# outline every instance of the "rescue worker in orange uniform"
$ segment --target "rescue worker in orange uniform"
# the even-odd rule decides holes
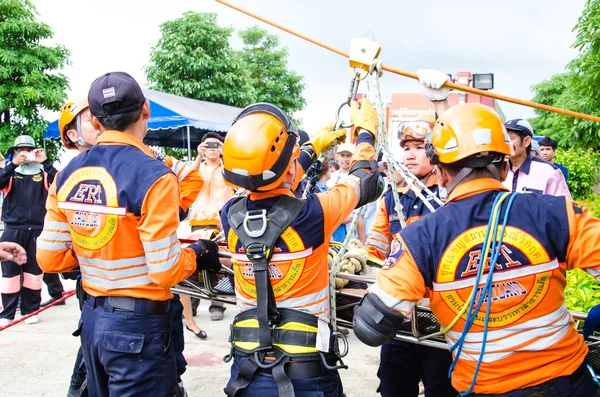
[[[435,119],[435,115],[429,115],[401,123],[398,129],[399,140],[402,151],[402,163],[434,193],[437,193],[437,179],[433,171],[433,166],[425,154],[425,138],[431,133]],[[393,236],[400,231],[400,224],[396,210],[391,185],[379,202],[375,220],[369,232],[366,247],[369,254],[383,261],[387,258]],[[392,178],[396,184],[406,226],[431,211],[428,208],[392,166],[388,163],[388,168],[392,174]],[[435,201],[427,200],[435,209],[439,206]]]
[[[91,123],[91,115],[87,98],[81,98],[66,103],[62,106],[59,116],[58,123],[61,140],[65,148],[70,150],[75,149],[81,153],[87,151],[97,144],[99,132]],[[199,173],[193,170],[183,162],[172,157],[160,153],[150,149],[153,156],[167,165],[177,176],[179,187],[180,204],[179,213],[180,220],[185,219],[188,209],[194,201],[203,184],[203,180]],[[171,330],[177,366],[178,381],[177,390],[180,395],[184,396],[184,388],[180,376],[185,372],[187,363],[183,355],[184,341],[182,322],[182,314],[183,308],[179,300],[179,295],[174,295],[169,306],[169,313],[171,320]],[[69,388],[68,397],[78,397],[85,391],[81,388],[85,380],[85,369],[82,363],[83,357],[82,348],[79,348]],[[63,273],[63,277],[77,280],[76,288],[78,298],[84,298],[86,294],[82,291],[80,272],[78,271]]]
[[[376,199],[384,188],[374,158],[374,139],[378,123],[376,112],[367,100],[351,103],[356,148],[348,177],[326,192],[310,195],[304,200],[295,198],[293,192],[307,168],[328,147],[345,139],[345,130],[333,131],[333,123],[319,131],[315,138],[300,148],[297,143],[299,138],[296,128],[283,111],[271,104],[261,103],[249,106],[238,115],[225,140],[223,157],[225,181],[233,187],[248,189],[249,197],[231,199],[221,211],[221,220],[233,261],[238,313],[231,329],[232,355],[231,378],[226,389],[227,396],[244,396],[255,395],[288,397],[318,390],[326,397],[340,397],[343,392],[338,372],[335,339],[329,320],[329,296],[327,256],[331,234],[354,209]]]
[[[572,397],[595,396],[596,386],[584,363],[588,348],[573,325],[573,319],[566,308],[563,290],[566,283],[564,271],[581,267],[597,278],[600,274],[600,221],[565,197],[511,193],[501,184],[508,172],[506,157],[511,154],[510,141],[503,122],[495,111],[481,104],[467,103],[450,108],[437,120],[427,152],[436,167],[439,186],[445,188],[450,196],[444,206],[401,231],[376,281],[355,311],[354,330],[360,340],[371,346],[381,345],[394,337],[397,329],[410,319],[416,303],[424,297],[429,297],[432,310],[442,326],[450,330],[444,335],[449,345],[454,347],[455,364],[452,374],[452,385],[464,395]]]
[[[99,136],[99,131],[92,126],[91,121],[91,114],[88,103],[87,98],[82,98],[72,101],[68,101],[63,105],[59,114],[58,123],[61,141],[64,147],[69,150],[76,150],[81,153],[87,151],[96,144]],[[78,350],[71,378],[67,397],[78,397],[87,395],[84,385],[86,377],[86,373],[83,361],[83,353],[81,345]],[[79,301],[81,309],[85,296],[81,283],[81,274],[78,268],[75,271],[62,274],[64,278],[76,280],[76,295]]]
[[[93,82],[88,96],[93,126],[101,132],[97,146],[73,159],[58,176],[50,190],[44,229],[38,241],[37,257],[43,270],[50,272],[68,272],[80,267],[86,296],[79,327],[88,377],[87,390],[90,396],[172,396],[176,385],[177,376],[169,328],[169,302],[173,295],[169,288],[192,274],[195,269],[220,269],[216,244],[202,239],[182,249],[177,237],[180,201],[176,175],[164,164],[154,159],[151,152],[142,142],[147,130],[149,105],[136,81],[125,72],[106,73]]]
[[[418,345],[402,341],[393,340],[381,347],[379,370],[377,374],[380,379],[379,391],[383,397],[417,397],[419,393],[419,381],[423,380],[426,397],[455,397],[457,393],[452,387],[447,375],[452,359],[448,352],[437,348]],[[434,167],[425,152],[425,138],[431,134],[435,119],[435,115],[425,115],[413,120],[406,121],[400,124],[398,131],[400,146],[403,150],[402,161],[407,168],[412,173],[437,196],[437,178],[433,171]],[[391,187],[380,201],[375,221],[369,234],[366,247],[369,254],[383,260],[387,258],[393,239],[401,229]],[[430,212],[429,208],[401,178],[399,173],[389,164],[393,178],[398,185],[398,195],[406,225],[411,224]],[[440,206],[432,199],[427,201],[436,209]],[[405,324],[406,329],[410,332],[410,324]],[[426,192],[420,192],[428,198]]]

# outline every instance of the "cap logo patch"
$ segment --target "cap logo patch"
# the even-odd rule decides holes
[[[110,88],[103,89],[102,94],[103,92],[103,97],[106,98],[114,97],[116,95],[115,93],[115,89],[114,87],[110,87]]]

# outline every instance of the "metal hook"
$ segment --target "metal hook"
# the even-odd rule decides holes
[[[342,103],[338,108],[335,119],[336,121],[336,130],[342,128],[349,128],[353,127],[353,123],[344,123],[340,121],[340,113],[344,106],[350,106],[351,101],[353,101],[357,94],[359,85],[360,83],[359,78],[361,74],[361,70],[355,70],[355,74],[351,82],[346,102]]]

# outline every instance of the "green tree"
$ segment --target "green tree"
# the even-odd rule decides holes
[[[574,200],[582,200],[590,198],[593,194],[593,189],[598,179],[598,168],[599,162],[598,153],[591,150],[572,148],[558,151],[557,155],[554,160],[558,163],[566,167],[568,171],[568,178],[567,183]]]
[[[554,74],[550,79],[543,81],[531,87],[535,94],[532,100],[535,102],[551,106],[556,106],[557,100],[565,91],[568,80],[570,76],[569,73]],[[559,114],[535,109],[536,117],[529,120],[536,134],[542,136],[550,136],[560,141],[563,130],[562,126],[558,123],[557,119]]]
[[[576,34],[576,39],[572,47],[579,51],[578,55],[567,65],[567,72],[552,76],[551,80],[546,80],[532,87],[535,93],[534,100],[546,104],[593,115],[600,115],[600,93],[598,89],[600,85],[600,1],[594,0],[588,0],[582,14],[573,30]],[[591,148],[597,151],[600,150],[600,123],[542,111],[536,110],[537,118],[530,120],[538,135],[549,135],[556,139],[561,147]]]
[[[66,99],[65,91],[68,87],[68,80],[65,75],[58,73],[68,62],[69,51],[61,45],[49,46],[40,43],[52,38],[53,32],[50,26],[37,20],[38,14],[33,4],[26,0],[0,0],[0,138],[0,150],[3,152],[11,146],[15,137],[22,134],[31,135],[41,145],[42,134],[48,123],[43,118],[41,114],[44,109],[57,111]]]
[[[279,39],[276,35],[270,34],[264,29],[255,26],[238,32],[245,45],[240,53],[250,72],[251,82],[256,91],[256,101],[273,103],[292,115],[306,106],[306,101],[302,95],[304,88],[303,77],[288,69],[287,61],[288,53],[286,48],[279,48]]]
[[[150,64],[145,71],[152,88],[165,92],[186,97],[240,107],[248,105],[254,101],[254,89],[250,82],[249,71],[238,53],[230,47],[229,39],[233,31],[233,27],[220,27],[217,23],[217,15],[213,13],[199,13],[189,11],[180,18],[163,23],[160,27],[162,36],[156,46],[151,49]]]

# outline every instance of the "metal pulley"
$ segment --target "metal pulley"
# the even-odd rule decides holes
[[[350,70],[350,74],[352,78],[346,101],[339,106],[336,115],[336,129],[343,128],[350,128],[354,125],[351,123],[342,123],[340,120],[340,113],[344,106],[349,106],[351,102],[356,96],[360,81],[364,79],[370,74],[376,72],[380,77],[382,74],[382,63],[377,59],[381,51],[381,46],[367,38],[356,38],[351,40],[351,48],[349,56]]]

